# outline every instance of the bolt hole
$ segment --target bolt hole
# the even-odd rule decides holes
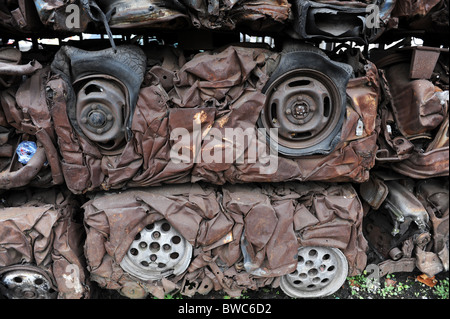
[[[150,245],[150,250],[153,252],[158,252],[160,248],[160,244],[156,242],[152,242]]]
[[[181,242],[181,238],[178,236],[173,236],[172,239],[171,238],[173,244],[179,244]]]
[[[160,238],[161,236],[160,232],[156,231],[152,234],[152,238],[156,240]]]
[[[163,223],[161,227],[163,231],[169,231],[171,228],[170,224],[166,223]]]
[[[308,271],[308,275],[312,277],[317,275],[318,273],[317,269],[313,268],[314,269],[311,269]]]
[[[145,249],[147,247],[147,243],[142,241],[142,242],[139,243],[139,247],[143,249]]]
[[[34,280],[34,284],[36,285],[40,285],[44,283],[44,280],[40,278],[38,278]]]

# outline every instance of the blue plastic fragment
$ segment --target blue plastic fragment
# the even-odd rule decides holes
[[[18,146],[16,150],[16,152],[18,156],[18,161],[23,164],[26,165],[36,152],[37,148],[37,147],[36,143],[32,141],[22,141]]]

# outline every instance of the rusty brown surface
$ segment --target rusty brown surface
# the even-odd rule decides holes
[[[211,127],[224,131],[228,128],[254,129],[265,98],[260,91],[268,78],[267,69],[269,62],[275,60],[278,55],[264,49],[252,49],[240,47],[229,47],[217,54],[203,53],[182,65],[171,83],[157,77],[151,68],[146,76],[147,82],[140,92],[132,124],[133,138],[116,157],[101,155],[99,149],[74,131],[67,116],[66,103],[61,97],[66,96],[63,81],[55,77],[47,84],[53,92],[52,109],[60,150],[63,157],[62,165],[67,185],[72,191],[79,193],[96,189],[116,189],[124,186],[139,187],[170,183],[207,181],[215,184],[263,181],[314,180],[343,181],[365,181],[375,161],[377,130],[377,107],[379,96],[379,87],[376,67],[370,63],[366,75],[350,81],[347,92],[352,99],[347,108],[347,114],[341,134],[341,141],[333,152],[325,156],[313,156],[291,159],[279,156],[277,169],[271,174],[258,174],[258,163],[196,162],[192,141],[183,146],[190,150],[191,161],[175,165],[170,157],[170,150],[176,141],[170,140],[171,133],[178,128],[184,128],[191,133],[190,138],[194,138],[192,123],[196,116],[200,116],[203,138]],[[206,139],[197,151],[205,152],[209,146]],[[356,135],[358,122],[363,124],[362,132]],[[164,76],[167,72],[161,73],[161,67],[156,65],[155,70]],[[227,144],[221,143],[225,154]],[[162,87],[157,83],[166,83]]]
[[[71,113],[77,103],[69,55],[59,54],[60,73],[47,67],[54,54],[48,50],[49,59],[35,60],[32,53],[24,58],[15,50],[0,48],[0,193],[3,199],[0,211],[0,272],[23,262],[41,268],[52,280],[61,298],[89,298],[89,277],[103,288],[119,290],[126,297],[141,298],[149,294],[161,298],[170,291],[178,291],[187,296],[222,289],[232,296],[239,296],[242,290],[279,285],[279,277],[292,272],[296,266],[295,254],[300,246],[326,246],[342,249],[349,263],[351,275],[359,274],[366,267],[369,252],[376,251],[381,274],[418,269],[430,276],[448,269],[448,184],[445,180],[449,173],[448,106],[448,50],[435,47],[405,48],[384,52],[381,60],[371,53],[374,63],[359,55],[342,59],[336,52],[327,52],[332,58],[352,65],[354,73],[346,88],[348,101],[339,143],[330,154],[290,158],[279,155],[275,173],[261,174],[259,163],[195,161],[201,153],[230,147],[227,143],[209,144],[206,138],[213,128],[223,132],[228,128],[256,130],[257,120],[266,98],[262,91],[282,53],[266,48],[234,45],[193,55],[165,45],[146,50],[147,65],[125,145],[118,143],[110,154],[76,130]],[[141,1],[112,17],[108,24],[115,31],[132,27],[178,28],[186,23],[202,29],[227,30],[243,27],[261,31],[278,30],[292,19],[290,4],[284,0],[246,1],[211,1],[208,7],[201,1],[183,1],[184,7],[158,7],[159,2]],[[154,281],[138,280],[119,266],[136,234],[147,224],[165,218],[195,247],[191,264],[183,274]],[[37,15],[31,2],[10,1],[18,7],[0,5],[1,33],[26,34],[41,30],[65,31],[65,7],[81,1],[48,1],[49,6]],[[384,29],[405,28],[435,32],[448,23],[447,1],[398,1]],[[83,226],[72,220],[74,211],[87,199],[81,195],[76,203],[66,191],[56,196],[54,185],[66,184],[72,193],[93,196],[84,206],[87,238],[85,243]],[[38,151],[25,166],[17,162],[15,148],[21,140],[37,141]],[[171,162],[170,153],[176,142],[183,149],[187,149],[191,160],[185,163]],[[177,128],[186,129],[191,140],[200,140],[199,146],[170,138]],[[32,186],[48,188],[44,195],[26,204]],[[367,3],[320,1],[325,4],[364,9]],[[77,290],[65,280],[79,274]],[[155,5],[151,12],[138,13],[149,2]],[[93,22],[89,16],[83,11],[83,23]],[[247,147],[241,153],[246,160],[251,154]],[[85,270],[75,274],[69,265]],[[108,9],[106,2],[98,1],[102,9]],[[401,210],[406,220],[395,218]],[[199,123],[201,132],[195,131],[194,123]],[[95,197],[91,191],[105,191]],[[96,19],[94,25],[101,26],[103,21]],[[413,217],[426,222],[419,225]],[[348,182],[358,184],[355,190]]]
[[[379,208],[374,208],[364,220],[364,234],[370,245],[378,254],[379,265],[382,275],[388,273],[410,271],[416,268],[431,277],[440,272],[448,269],[448,180],[444,177],[417,181],[410,179],[401,179],[397,182],[385,181],[390,193],[395,190],[395,196],[403,203],[394,205],[394,209],[388,198]],[[419,218],[426,222],[422,227],[418,222]],[[403,215],[403,220],[398,219],[399,214]]]
[[[442,81],[433,76],[429,79],[411,79],[410,74],[412,59],[411,55],[406,54],[410,49],[400,51],[387,51],[376,62],[382,72],[381,81],[383,92],[382,102],[379,106],[381,117],[381,129],[378,141],[380,148],[377,153],[377,162],[384,167],[388,167],[401,174],[417,179],[423,179],[440,176],[448,176],[449,168],[448,139],[448,100],[442,97],[448,90],[448,81],[446,77],[447,71],[442,69],[439,61],[434,66],[433,75],[436,71],[443,76]]]
[[[4,269],[19,264],[24,264],[36,267],[43,271],[50,277],[58,292],[58,298],[69,299],[89,298],[90,292],[88,274],[85,270],[85,263],[83,253],[83,236],[84,232],[82,224],[75,222],[74,217],[79,205],[70,192],[53,189],[45,190],[36,190],[30,189],[26,192],[11,194],[2,194],[3,202],[0,212],[0,268]],[[64,279],[68,277],[75,279],[70,283],[76,283],[72,286]],[[72,266],[76,266],[79,271],[74,273]]]
[[[2,189],[9,189],[23,186],[30,185],[34,182],[38,185],[44,186],[58,185],[63,183],[64,179],[61,171],[59,155],[56,149],[56,138],[49,110],[46,104],[46,98],[45,83],[49,68],[40,69],[27,79],[19,88],[13,87],[3,91],[0,94],[0,100],[2,108],[2,113],[8,123],[7,127],[13,127],[16,131],[25,134],[17,140],[12,133],[7,143],[15,149],[22,140],[27,140],[36,141],[38,148],[37,156],[31,159],[29,165],[23,165],[15,161],[15,157],[10,157],[10,167],[0,173]],[[44,168],[44,165],[47,160],[50,165]]]
[[[8,4],[5,0],[0,5],[0,24],[5,31],[7,30],[13,34],[19,35],[22,34],[31,34],[36,31],[42,29],[42,25],[39,20],[39,17],[36,11],[35,5],[32,1],[20,0],[15,1],[11,1],[10,0]]]
[[[393,98],[393,112],[399,129],[405,137],[410,137],[424,133],[436,128],[443,120],[445,115],[446,109],[441,103],[440,99],[435,94],[436,90],[435,86],[430,81],[421,79],[413,80],[409,79],[409,64],[396,64],[386,69],[386,75],[391,91]]]
[[[84,205],[87,235],[85,252],[91,277],[104,288],[121,290],[137,280],[123,271],[119,265],[136,235],[147,225],[164,218],[183,235],[194,247],[194,255],[190,266],[185,274],[166,280],[183,293],[188,288],[184,286],[193,282],[197,288],[206,277],[212,280],[215,290],[223,290],[234,296],[240,294],[243,289],[255,289],[271,283],[275,278],[293,271],[297,263],[296,254],[299,245],[337,247],[343,251],[349,262],[349,274],[357,274],[364,268],[366,263],[366,241],[362,235],[362,205],[351,184],[338,185],[322,185],[311,183],[301,184],[289,183],[281,185],[225,185],[221,187],[201,186],[197,184],[188,184],[131,190],[107,195],[99,195]],[[148,293],[158,296],[167,291],[160,283],[155,286],[149,282],[139,281],[139,285]],[[265,275],[257,276],[244,270],[241,235],[245,238],[245,247],[254,272]],[[222,241],[231,231],[232,241]]]

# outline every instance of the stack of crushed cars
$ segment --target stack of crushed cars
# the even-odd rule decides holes
[[[177,292],[188,297],[220,290],[233,297],[264,287],[278,287],[294,298],[321,298],[338,291],[348,276],[355,276],[374,264],[382,277],[388,273],[420,271],[430,277],[449,269],[449,109],[448,0],[330,1],[326,0],[156,1],[85,0],[51,1],[8,0],[0,2],[0,295],[4,298],[80,299],[101,297],[113,290],[128,298],[158,297]],[[276,39],[274,45],[239,41],[239,32]],[[21,40],[31,45],[30,50],[18,50]],[[101,39],[87,39],[85,34],[102,34]],[[59,39],[55,46],[39,39]],[[79,40],[60,41],[69,36],[79,36]],[[197,36],[206,42],[196,43]]]

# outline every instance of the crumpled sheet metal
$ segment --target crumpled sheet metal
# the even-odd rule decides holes
[[[117,193],[99,193],[84,205],[86,234],[85,253],[91,278],[103,288],[121,290],[126,294],[128,287],[135,287],[161,298],[172,289],[178,289],[184,294],[191,295],[198,291],[202,292],[206,282],[212,283],[215,290],[223,290],[233,296],[239,296],[243,289],[255,289],[270,284],[278,286],[278,277],[294,271],[297,263],[296,255],[299,246],[315,245],[340,248],[349,261],[349,275],[359,274],[365,267],[367,243],[361,232],[363,212],[361,203],[351,184],[331,185],[322,185],[314,183],[286,183],[282,185],[273,184],[257,185],[228,185],[214,187],[198,184],[169,185],[147,189],[135,189]],[[192,262],[186,272],[174,278],[166,278],[160,281],[142,281],[124,272],[119,265],[135,237],[146,225],[165,218],[187,240],[194,246]],[[247,253],[243,255],[243,245]]]
[[[75,34],[81,32],[89,32],[103,28],[117,30],[130,28],[181,29],[193,27],[197,28],[219,30],[232,30],[241,25],[254,30],[281,30],[291,17],[290,3],[286,0],[277,0],[211,1],[164,1],[144,0],[129,2],[121,0],[112,1],[92,0],[72,0],[68,1],[56,0],[36,0],[30,1],[18,0],[8,6],[0,3],[0,25],[7,32],[14,35],[29,34],[37,34],[41,32],[47,32],[55,34]]]
[[[68,0],[70,1],[54,0],[48,1],[34,0],[35,8],[40,20],[47,30],[60,31],[75,33],[86,31],[88,25],[91,21],[87,13],[84,9],[80,0]]]
[[[137,103],[132,125],[133,138],[126,144],[122,154],[115,156],[103,156],[98,149],[74,131],[67,116],[67,83],[57,76],[53,76],[46,85],[52,93],[49,102],[62,158],[61,166],[69,189],[76,193],[99,189],[118,189],[124,187],[141,187],[172,183],[205,181],[216,184],[249,182],[310,181],[361,182],[368,179],[370,170],[375,162],[377,131],[377,108],[380,91],[376,67],[370,63],[365,76],[350,80],[348,93],[351,100],[347,108],[347,114],[341,134],[341,141],[333,152],[325,156],[312,156],[293,159],[278,157],[278,166],[269,174],[261,173],[260,163],[247,161],[247,147],[244,151],[245,163],[222,163],[197,160],[192,143],[175,140],[171,135],[177,129],[186,129],[190,134],[190,140],[194,141],[193,119],[200,119],[203,139],[208,133],[209,129],[213,127],[223,131],[229,128],[251,129],[257,137],[256,123],[265,100],[261,90],[268,79],[270,70],[279,55],[268,50],[231,46],[216,53],[209,52],[201,53],[182,65],[166,69],[159,65],[152,66],[146,75]],[[170,157],[171,147],[176,144],[189,150],[191,160],[177,164]],[[197,150],[203,154],[208,152],[208,139],[204,139]],[[363,128],[357,136],[357,126],[363,123]],[[226,151],[224,142],[222,148]]]
[[[85,262],[83,253],[84,233],[83,225],[73,219],[79,207],[79,203],[70,192],[52,188],[48,190],[38,190],[32,189],[19,193],[5,193],[1,195],[4,200],[0,212],[0,269],[17,265],[24,264],[37,267],[45,272],[52,280],[58,291],[58,298],[65,299],[71,299],[90,298],[90,285],[85,267]]]
[[[36,11],[33,1],[23,0],[17,0],[15,1],[2,1],[0,4],[0,25],[4,32],[8,32],[14,35],[32,34],[32,33],[42,29],[43,27],[42,23],[39,21],[39,17]]]
[[[341,41],[354,41],[361,44],[370,42],[374,38],[375,33],[384,30],[381,28],[373,28],[369,26],[370,12],[368,4],[363,1],[322,1],[294,0],[292,2],[294,17],[293,28],[300,38],[305,39],[318,39],[329,40],[338,39]],[[381,21],[373,20],[378,23]]]
[[[41,29],[45,29],[60,32],[87,32],[93,29],[105,27],[105,21],[112,30],[148,28],[159,29],[180,29],[193,27],[217,30],[232,30],[243,24],[253,29],[260,30],[276,28],[280,30],[290,17],[290,3],[286,0],[278,0],[212,1],[164,1],[142,0],[130,2],[121,0],[112,1],[94,0],[44,1],[34,1],[36,7],[34,14],[39,16],[41,23]],[[78,8],[76,13],[80,16],[79,22],[75,24],[72,20],[67,21],[74,12],[73,5]],[[9,14],[6,9],[5,15]]]
[[[390,6],[389,15],[383,16],[383,21],[387,30],[392,29],[424,30],[430,34],[437,33],[448,34],[449,21],[448,0],[422,0],[418,1],[410,0],[394,0]]]
[[[286,23],[290,15],[290,3],[286,0],[260,0],[226,1],[215,0],[209,1],[199,1],[193,0],[164,2],[147,0],[136,1],[131,5],[125,1],[101,1],[96,1],[98,6],[105,12],[110,12],[115,8],[116,11],[111,15],[111,19],[109,23],[112,29],[150,27],[165,28],[174,29],[172,28],[189,27],[223,30],[233,30],[239,25],[244,24],[252,29],[261,30]]]
[[[408,27],[412,29],[427,28],[430,30],[442,30],[447,26],[448,29],[448,0],[424,0],[418,1],[407,0],[403,1],[396,1],[396,4],[391,14],[395,18],[405,19]]]
[[[42,65],[38,61],[34,60],[29,62],[25,64],[21,64],[22,56],[21,52],[18,49],[10,47],[4,47],[0,49],[0,88],[2,89],[10,87],[20,81],[20,76],[25,75],[29,75],[33,73],[37,70],[42,68]]]
[[[3,165],[0,174],[0,189],[10,189],[25,186],[49,186],[62,184],[64,180],[60,164],[60,160],[56,145],[56,137],[46,99],[45,83],[49,74],[49,68],[43,68],[40,64],[34,67],[29,77],[18,86],[12,86],[0,92],[0,118],[2,118],[2,127],[10,132],[7,140],[2,142],[2,146],[9,146],[14,150],[22,138],[36,142],[38,149],[36,153],[25,166],[16,161],[14,154],[7,154],[6,158],[1,160],[12,164],[7,167]],[[18,133],[19,138],[14,134],[12,132]]]
[[[377,153],[377,165],[386,166],[403,175],[416,179],[423,179],[449,175],[449,151],[448,120],[449,116],[448,103],[448,82],[422,79],[414,80],[409,77],[410,64],[401,59],[401,63],[386,65],[380,64],[380,81],[383,92],[382,101],[379,106],[381,117],[380,133],[378,141],[379,149]],[[440,70],[436,64],[435,72],[445,78],[445,70]]]
[[[385,68],[386,76],[393,99],[392,104],[393,112],[398,128],[403,135],[408,138],[432,131],[441,124],[445,116],[448,107],[447,103],[442,103],[438,93],[443,92],[430,81],[425,79],[419,79],[411,80],[409,77],[410,63],[399,63]]]
[[[417,197],[423,204],[429,214],[432,227],[431,226],[431,231],[433,243],[432,254],[434,258],[434,264],[438,264],[437,266],[433,267],[437,273],[443,270],[448,271],[449,267],[449,189],[448,180],[445,181],[437,179],[427,179],[429,180],[420,181],[417,185]],[[435,260],[439,259],[441,265]]]
[[[364,219],[365,236],[370,246],[382,260],[379,264],[381,274],[412,271],[416,268],[431,277],[444,270],[448,270],[449,264],[449,237],[448,219],[449,213],[448,180],[444,177],[438,177],[424,180],[400,179],[394,183],[377,178],[375,183],[364,185],[366,195],[380,188],[380,184],[386,187],[397,187],[402,192],[395,194],[409,206],[413,204],[412,199],[417,198],[418,202],[409,209],[400,211],[406,219],[396,226],[399,231],[397,235],[392,234],[393,226],[396,218],[392,215],[387,214],[384,205],[370,201],[370,195],[362,197],[372,208]],[[421,219],[427,222],[426,227],[411,226],[418,221],[410,217],[421,212]],[[422,215],[424,211],[426,216]]]

